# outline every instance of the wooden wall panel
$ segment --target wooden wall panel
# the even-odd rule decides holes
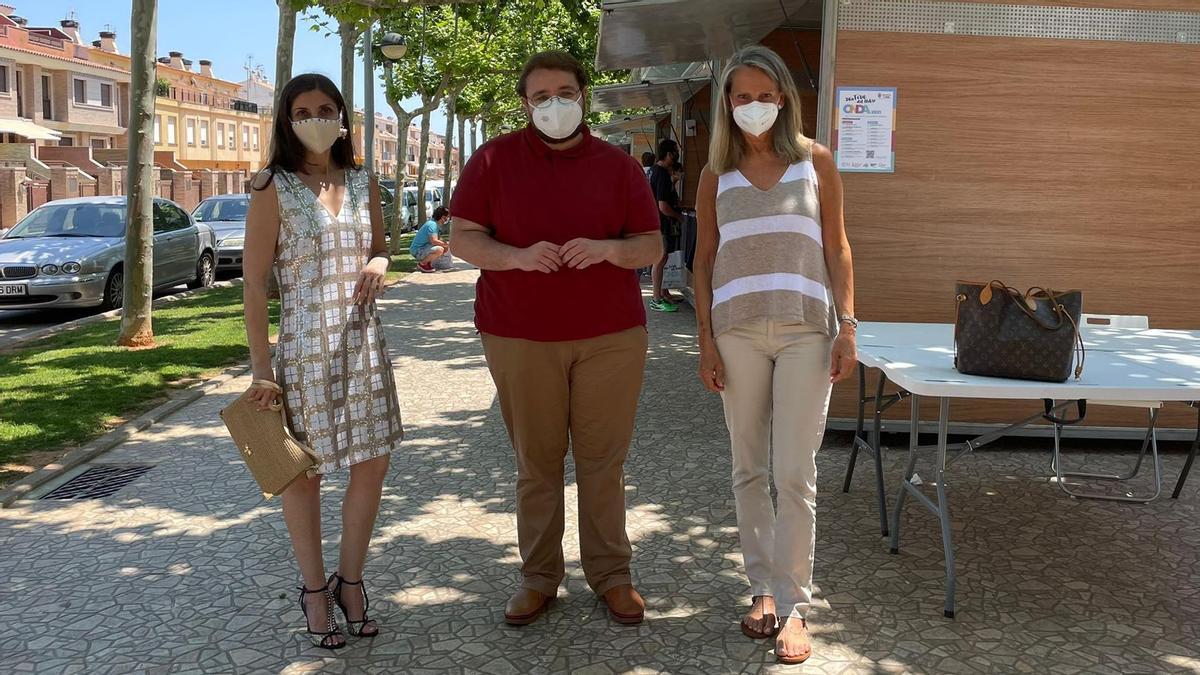
[[[839,85],[896,86],[897,98],[896,174],[844,174],[846,222],[855,257],[857,314],[865,320],[950,322],[953,318],[953,284],[956,279],[1001,279],[1017,287],[1082,288],[1088,312],[1149,315],[1153,327],[1200,329],[1200,127],[1200,46],[1037,40],[844,31],[839,34],[836,79]],[[967,419],[990,422],[1011,415],[1010,406],[964,405]],[[848,394],[840,391],[833,416],[849,417]],[[1186,415],[1168,415],[1164,422],[1190,426]],[[1110,418],[1096,415],[1092,423],[1101,424]]]

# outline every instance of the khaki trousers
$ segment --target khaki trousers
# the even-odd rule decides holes
[[[639,327],[587,340],[560,342],[540,342],[483,335],[483,345],[517,461],[517,513],[519,546],[522,559],[523,587],[554,596],[565,574],[562,541],[564,530],[564,462],[569,445],[574,453],[578,491],[579,532],[582,563],[589,586],[598,594],[631,582],[630,565],[632,551],[625,527],[624,462],[632,439],[638,399],[641,391],[648,341],[646,329]]]
[[[811,606],[816,514],[816,454],[822,443],[831,390],[829,378],[831,341],[824,333],[803,324],[758,321],[730,330],[717,338],[718,349],[725,366],[726,378],[723,399],[732,448],[733,480],[739,536],[752,596],[774,596],[779,617],[804,618]],[[769,477],[777,489],[778,511],[772,503]]]

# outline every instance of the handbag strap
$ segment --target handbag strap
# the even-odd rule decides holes
[[[1059,330],[1062,326],[1062,314],[1058,315],[1059,321],[1057,325],[1048,324],[1029,307],[1026,301],[1031,297],[1034,290],[1040,290],[1047,294],[1054,303],[1056,307],[1060,306],[1055,297],[1040,287],[1031,287],[1023,296],[1017,289],[1005,286],[1000,282],[994,280],[993,284],[999,284],[1004,289],[1005,293],[1016,306],[1031,319],[1044,329],[1051,331]]]
[[[1030,287],[1023,297],[1017,289],[1008,286],[998,280],[992,280],[984,287],[999,288],[1016,304],[1018,308],[1043,328],[1051,331],[1060,329],[1064,318],[1071,323],[1074,332],[1072,348],[1076,356],[1074,374],[1076,380],[1080,379],[1086,359],[1086,349],[1078,324],[1059,300],[1058,295],[1042,287]],[[1030,309],[1024,300],[1033,296],[1035,291],[1039,291],[1053,303],[1053,308],[1059,320],[1058,326],[1048,325]],[[958,336],[957,326],[962,303],[968,299],[965,294],[960,293],[956,295],[955,318],[955,328],[953,342],[954,362],[957,366]]]

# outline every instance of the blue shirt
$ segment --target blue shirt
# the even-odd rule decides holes
[[[417,252],[430,246],[433,238],[438,236],[438,223],[433,220],[429,220],[420,227],[416,233],[409,251],[415,256]]]

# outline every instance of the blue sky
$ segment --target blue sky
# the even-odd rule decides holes
[[[274,82],[274,64],[278,15],[275,0],[159,0],[159,16],[157,54],[165,57],[169,51],[180,51],[190,60],[210,59],[217,77],[233,81],[245,80],[244,65],[249,61],[263,66],[270,81]],[[111,29],[117,33],[118,48],[124,53],[129,53],[131,3],[127,0],[4,0],[16,8],[16,14],[27,18],[32,26],[55,26],[70,12],[75,12],[85,43],[98,39],[99,31]],[[298,21],[294,55],[293,73],[318,72],[328,75],[337,83],[340,78],[340,42],[336,36],[310,30],[313,23],[302,16]],[[355,107],[363,107],[362,60],[356,66]],[[391,115],[377,78],[375,110]],[[439,111],[432,116],[432,129],[440,133],[445,131],[445,115]]]

